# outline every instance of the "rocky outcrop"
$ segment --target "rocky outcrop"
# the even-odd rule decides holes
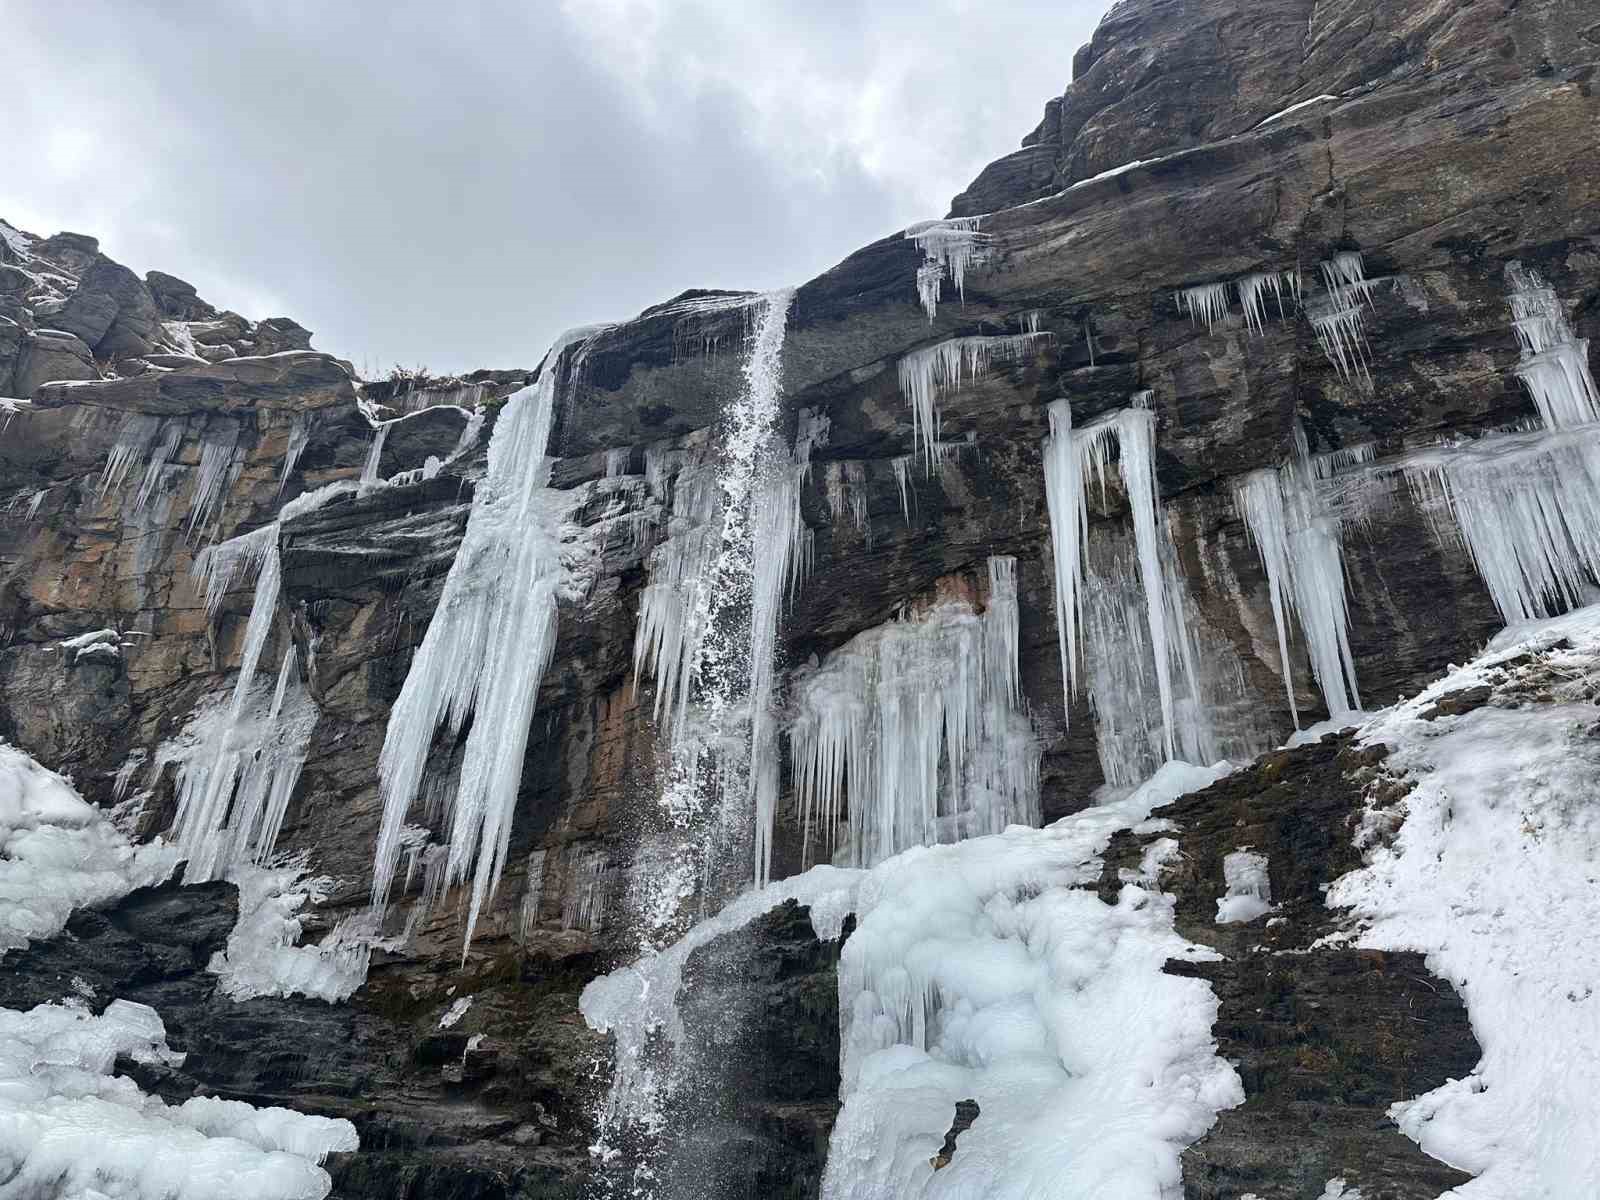
[[[1274,742],[1291,730],[1265,574],[1231,494],[1241,478],[1294,455],[1298,426],[1313,453],[1371,446],[1378,459],[1527,419],[1503,277],[1512,259],[1537,267],[1564,298],[1579,337],[1600,336],[1600,178],[1586,168],[1600,107],[1591,84],[1600,49],[1582,0],[1463,5],[1425,0],[1123,0],[1074,62],[1075,81],[1020,150],[982,173],[952,211],[980,214],[985,258],[929,317],[917,298],[918,245],[897,234],[865,247],[796,292],[783,354],[786,436],[803,408],[828,419],[800,505],[814,536],[814,569],[784,619],[782,654],[798,667],[932,594],[976,595],[989,555],[1018,559],[1021,684],[1044,752],[1041,799],[1046,820],[1083,807],[1103,781],[1091,711],[1061,679],[1041,447],[1052,401],[1067,400],[1080,423],[1153,392],[1157,478],[1202,637],[1238,666],[1241,696]],[[363,386],[287,320],[255,322],[210,307],[174,276],[131,277],[79,234],[36,239],[0,237],[0,394],[31,400],[0,436],[0,730],[109,808],[129,754],[156,752],[235,671],[252,594],[240,587],[209,616],[188,575],[201,545],[273,522],[286,501],[331,482],[349,491],[281,522],[282,592],[267,659],[295,645],[320,716],[278,846],[336,880],[308,938],[367,903],[380,810],[375,769],[389,714],[455,559],[500,403],[531,375],[525,369]],[[545,365],[560,378],[552,483],[580,498],[569,534],[586,552],[582,594],[562,601],[556,653],[539,695],[501,882],[463,966],[458,897],[445,896],[401,948],[384,951],[350,1009],[205,1000],[216,1021],[250,1021],[262,1045],[306,1027],[312,1080],[293,1102],[356,1119],[371,1151],[339,1169],[350,1194],[437,1194],[455,1169],[494,1176],[461,1194],[560,1194],[588,1174],[589,1065],[605,1053],[574,1012],[582,983],[633,952],[622,894],[664,772],[650,680],[635,677],[632,644],[648,554],[664,523],[647,469],[664,454],[714,445],[722,408],[739,393],[748,296],[689,291]],[[1216,860],[1239,820],[1266,846],[1291,919],[1204,969],[1224,1004],[1217,1036],[1240,1062],[1250,1099],[1189,1154],[1191,1195],[1278,1194],[1268,1176],[1296,1153],[1376,1195],[1420,1195],[1455,1178],[1381,1123],[1387,1101],[1432,1085],[1476,1053],[1458,1002],[1410,958],[1338,952],[1294,957],[1328,927],[1317,889],[1355,862],[1345,827],[1370,764],[1336,742],[1268,761],[1174,812],[1198,873],[1180,885],[1186,936],[1215,941]],[[1389,703],[1479,645],[1501,622],[1465,550],[1440,539],[1406,487],[1394,483],[1343,536],[1353,655],[1366,706]],[[713,1113],[736,1157],[729,1178],[811,1180],[828,1121],[827,956],[779,916],[760,950],[721,948],[697,966],[708,980],[750,952],[757,1008],[782,1017],[743,1034],[805,1060],[806,1078],[760,1082],[746,1104]],[[1235,311],[1210,328],[1177,308],[1174,289],[1317,265],[1339,251],[1361,251],[1375,287],[1367,319],[1372,386],[1344,378],[1294,311],[1252,332]],[[896,368],[907,353],[950,337],[1017,331],[1030,313],[1048,339],[941,398],[944,469],[895,466],[916,451]],[[365,410],[397,415],[437,383],[441,395],[484,384],[480,440],[429,477],[357,491],[374,432]],[[466,417],[443,403],[390,428],[377,467],[388,478],[454,452]],[[152,495],[138,499],[154,439],[114,486],[105,469],[131,415],[182,426]],[[285,1095],[285,1074],[223,1065],[182,1082],[255,1098]],[[220,508],[191,530],[205,447],[227,443],[232,474]],[[171,774],[145,767],[135,777],[147,835],[169,827],[174,806]],[[70,663],[59,641],[104,626],[130,644],[116,660]],[[1288,684],[1305,716],[1322,715],[1308,657],[1295,637]],[[775,872],[803,866],[793,796],[785,787]],[[1127,504],[1112,488],[1091,514],[1099,531],[1121,527]],[[829,503],[828,472],[850,478],[864,519]],[[477,996],[460,1027],[435,1028],[448,1001]],[[460,746],[440,734],[433,755],[446,778]],[[393,933],[423,888],[420,876],[399,897]],[[339,1039],[386,1064],[367,1072]]]

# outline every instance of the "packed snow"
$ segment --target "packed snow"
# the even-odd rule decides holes
[[[1043,1196],[1114,1196],[1122,1200],[1158,1200],[1178,1193],[1181,1150],[1211,1127],[1217,1113],[1245,1099],[1237,1074],[1217,1053],[1211,1030],[1218,1004],[1205,982],[1164,974],[1167,959],[1213,957],[1173,932],[1172,899],[1159,891],[1154,876],[1177,843],[1160,838],[1137,872],[1125,872],[1117,903],[1106,905],[1091,886],[1101,873],[1100,855],[1117,829],[1140,828],[1154,808],[1213,782],[1229,770],[1168,762],[1144,787],[1040,829],[1015,827],[999,835],[905,852],[872,870],[859,884],[856,930],[845,943],[840,964],[843,1109],[833,1132],[822,1194],[825,1200],[884,1200],[914,1197],[1013,1200]],[[976,1099],[981,1112],[942,1171],[933,1167],[959,1100]]]
[[[1471,1074],[1391,1107],[1391,1116],[1427,1153],[1477,1177],[1449,1193],[1464,1200],[1555,1200],[1600,1195],[1600,1162],[1594,1082],[1600,1075],[1600,958],[1593,933],[1600,925],[1600,809],[1594,804],[1600,757],[1591,691],[1600,673],[1600,608],[1586,608],[1541,625],[1516,627],[1499,637],[1490,652],[1363,726],[1360,741],[1392,748],[1385,767],[1416,784],[1402,802],[1403,820],[1391,843],[1370,849],[1367,866],[1335,882],[1327,900],[1360,920],[1360,947],[1425,952],[1430,971],[1454,984],[1466,1005],[1484,1057]],[[1534,707],[1484,707],[1459,716],[1424,718],[1442,696],[1502,679],[1503,663],[1531,654],[1539,658],[1538,675],[1554,692]],[[1381,829],[1380,814],[1371,813],[1367,826]]]

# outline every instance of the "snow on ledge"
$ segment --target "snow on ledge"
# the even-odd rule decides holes
[[[1361,741],[1391,747],[1385,768],[1415,782],[1398,810],[1368,810],[1363,829],[1380,829],[1402,817],[1392,841],[1369,849],[1366,866],[1337,880],[1328,891],[1329,906],[1348,909],[1358,921],[1353,944],[1365,948],[1424,952],[1430,970],[1458,988],[1484,1055],[1470,1075],[1390,1108],[1390,1116],[1427,1154],[1478,1177],[1458,1190],[1463,1197],[1600,1196],[1600,1100],[1593,1083],[1600,1075],[1600,821],[1600,746],[1590,690],[1600,671],[1600,607],[1590,607],[1553,620],[1509,629],[1482,656],[1365,724]],[[1484,706],[1460,715],[1438,715],[1434,705],[1446,695],[1501,681],[1508,660],[1536,654],[1547,695],[1521,707]]]

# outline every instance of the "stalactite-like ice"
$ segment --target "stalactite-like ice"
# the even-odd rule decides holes
[[[963,300],[965,274],[971,268],[982,264],[985,259],[984,239],[979,230],[981,218],[976,216],[923,222],[906,229],[904,236],[915,241],[925,258],[917,276],[918,295],[931,323],[936,313],[944,281],[947,277],[955,284]]]
[[[630,449],[626,447],[607,449],[605,463],[605,474],[607,478],[616,478],[626,474],[630,456]]]
[[[1188,314],[1194,323],[1204,323],[1209,331],[1226,320],[1228,312],[1228,295],[1230,286],[1226,281],[1200,285],[1180,290],[1175,297],[1179,312]]]
[[[1372,382],[1369,369],[1364,304],[1369,302],[1373,281],[1367,281],[1362,255],[1354,252],[1343,252],[1321,263],[1320,267],[1327,293],[1327,297],[1308,311],[1308,318],[1326,357],[1346,382],[1359,383],[1370,389]]]
[[[161,428],[161,418],[149,414],[130,412],[123,417],[116,434],[100,479],[98,493],[102,498],[110,491],[120,488],[134,465],[146,454],[151,442]]]
[[[1561,301],[1538,273],[1514,261],[1506,269],[1514,325],[1523,357],[1515,372],[1534,400],[1545,428],[1553,430],[1600,421],[1600,395],[1588,363],[1589,341],[1575,338]]]
[[[295,414],[289,430],[278,490],[281,495],[294,471],[310,439],[314,419],[311,414],[302,412]]]
[[[1507,623],[1546,617],[1572,606],[1593,602],[1594,580],[1600,577],[1600,435],[1592,428],[1493,436],[1465,445],[1415,453],[1405,464],[1406,475],[1423,509],[1443,507],[1452,516],[1497,607]]]
[[[201,453],[191,500],[188,529],[191,536],[204,537],[215,519],[220,518],[222,507],[243,466],[243,454],[237,446],[239,427],[232,422],[207,430],[201,440]]]
[[[1348,633],[1349,617],[1343,566],[1341,520],[1320,494],[1319,480],[1331,477],[1337,465],[1336,455],[1311,460],[1302,450],[1284,467],[1253,472],[1242,480],[1234,491],[1236,505],[1261,556],[1266,571],[1286,692],[1297,729],[1300,723],[1288,653],[1288,616],[1291,606],[1304,633],[1314,675],[1330,716],[1341,717],[1359,711],[1361,704]],[[1362,447],[1347,456],[1357,462],[1372,452]]]
[[[1044,460],[1055,570],[1058,631],[1068,709],[1078,690],[1087,604],[1085,583],[1088,522],[1087,509],[1091,485],[1097,484],[1104,503],[1110,471],[1110,446],[1114,440],[1119,448],[1118,471],[1132,511],[1137,560],[1144,601],[1149,654],[1160,703],[1164,757],[1171,760],[1177,754],[1178,734],[1173,667],[1177,665],[1189,694],[1198,695],[1192,641],[1176,572],[1164,564],[1173,559],[1154,477],[1154,411],[1141,406],[1117,411],[1080,430],[1073,429],[1069,402],[1057,400],[1049,408],[1052,433],[1045,443]]]
[[[901,501],[903,517],[908,527],[911,523],[911,495],[909,479],[910,456],[896,456],[891,462]]]
[[[1000,830],[1010,823],[1037,823],[1039,747],[1021,705],[1017,658],[1017,605],[1015,559],[991,558],[987,608],[980,617],[964,602],[942,602],[920,616],[892,622],[861,634],[828,656],[821,666],[797,677],[791,689],[795,717],[789,733],[807,855],[815,830],[818,849],[848,865],[871,865],[911,846],[954,841]],[[847,844],[835,854],[835,837],[848,796],[849,828]]]
[[[1247,327],[1257,334],[1263,333],[1266,319],[1266,302],[1269,295],[1275,300],[1281,321],[1287,319],[1289,308],[1300,303],[1302,285],[1300,273],[1294,270],[1281,272],[1253,273],[1241,277],[1235,285],[1246,319]]]
[[[534,704],[556,640],[556,597],[566,584],[560,550],[560,499],[546,494],[549,468],[547,452],[564,352],[595,334],[595,329],[568,332],[551,349],[536,383],[510,397],[490,438],[487,473],[477,490],[462,543],[453,562],[436,611],[393,708],[379,760],[380,790],[384,808],[376,852],[372,896],[375,909],[385,907],[399,860],[405,819],[420,789],[436,729],[444,726],[453,739],[472,715],[456,790],[448,796],[444,818],[449,829],[445,887],[471,879],[463,953],[470,945],[482,907],[493,894],[503,868]]]
[[[1019,361],[1054,335],[1048,333],[1029,333],[992,337],[973,336],[951,339],[910,352],[900,359],[898,374],[900,392],[912,411],[913,442],[921,452],[926,470],[931,474],[937,462],[940,428],[939,399],[981,379],[995,363]]]

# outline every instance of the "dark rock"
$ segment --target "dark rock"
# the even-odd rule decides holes
[[[153,270],[146,273],[145,282],[154,297],[163,316],[169,319],[187,321],[201,321],[214,318],[218,311],[199,297],[193,285],[175,276]]]

